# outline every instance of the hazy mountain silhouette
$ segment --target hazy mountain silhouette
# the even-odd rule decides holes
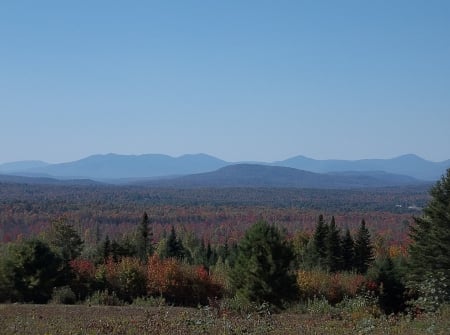
[[[367,159],[351,161],[345,160],[317,160],[301,156],[297,156],[286,160],[273,163],[275,165],[295,168],[320,173],[354,171],[382,171],[390,173],[410,176],[419,179],[431,181],[439,179],[445,172],[447,168],[450,168],[450,160],[439,162],[433,162],[425,160],[413,154],[409,154],[390,159]]]
[[[42,161],[34,160],[29,160],[27,161],[20,161],[8,163],[0,164],[0,173],[6,173],[13,172],[22,171],[30,169],[41,168],[49,165],[50,164]]]
[[[0,173],[37,177],[48,177],[64,179],[86,178],[104,181],[120,180],[121,183],[140,179],[179,176],[209,172],[234,164],[205,154],[185,155],[178,157],[157,154],[131,155],[105,154],[107,155],[95,155],[76,161],[57,164],[49,164],[38,161],[29,161],[0,164]],[[409,176],[418,179],[430,181],[438,180],[450,166],[450,160],[442,162],[431,162],[414,155],[405,155],[390,159],[370,159],[350,161],[346,160],[317,160],[301,156],[292,157],[283,161],[268,163],[255,162],[251,164],[288,167],[318,173],[324,173],[345,172],[349,178],[348,172],[363,174],[375,178],[381,177],[373,175],[374,171],[381,171],[391,174]]]
[[[127,178],[141,178],[191,174],[196,173],[215,170],[228,164],[228,163],[214,157],[203,154],[191,155],[184,155],[176,158],[165,155],[156,154],[138,155],[127,155],[108,154],[104,155],[94,155],[77,161],[51,165],[39,168],[32,169],[28,169],[27,172],[42,173],[57,177],[80,177],[101,180]]]
[[[247,187],[278,187],[307,188],[321,188],[325,189],[358,188],[399,186],[412,185],[423,183],[411,177],[391,174],[383,172],[372,172],[365,174],[357,172],[344,173],[322,174],[300,170],[294,168],[262,165],[250,164],[237,164],[224,167],[212,172],[191,175],[162,180],[149,181],[145,184],[149,185],[163,187]]]

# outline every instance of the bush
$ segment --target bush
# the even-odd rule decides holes
[[[447,282],[445,275],[442,273],[431,274],[433,273],[428,273],[423,277],[427,278],[424,281],[418,284],[416,283],[410,285],[410,288],[415,298],[408,302],[412,310],[416,312],[424,312],[429,313],[436,312],[444,302],[446,302],[449,298],[447,294],[448,290],[446,282]]]
[[[325,298],[330,304],[335,304],[341,301],[346,297],[355,297],[360,292],[364,290],[366,281],[363,275],[357,274],[341,272],[342,273],[329,273],[323,270],[317,269],[311,270],[300,270],[297,274],[297,283],[299,290],[301,300],[306,301],[316,298]]]
[[[88,304],[93,305],[116,306],[121,306],[125,304],[116,294],[115,292],[110,293],[106,290],[104,291],[96,291],[87,301]]]
[[[115,293],[120,299],[130,303],[137,297],[145,296],[146,292],[146,280],[147,282],[145,267],[137,258],[124,257],[117,262],[115,262],[111,259],[108,260],[103,269],[101,269],[107,287],[110,291]]]
[[[77,300],[77,299],[75,294],[69,286],[63,286],[61,287],[55,287],[53,291],[51,302],[51,303],[56,304],[75,304]]]
[[[200,304],[204,305],[208,304],[208,298],[220,298],[224,288],[214,280],[209,274],[204,267],[192,266],[183,263],[173,258],[161,259],[156,255],[150,257],[147,266],[147,294],[150,296],[159,296],[163,297],[169,302],[182,305],[196,306]]]

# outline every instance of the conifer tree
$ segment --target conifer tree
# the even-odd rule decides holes
[[[290,271],[290,265],[293,260],[293,254],[287,242],[278,228],[263,221],[259,221],[248,230],[239,245],[237,259],[231,273],[231,281],[238,297],[247,301],[259,303],[268,302],[277,306],[281,306],[283,301],[289,300],[295,297],[295,278]]]
[[[419,283],[432,276],[436,277],[444,277],[448,297],[450,297],[450,169],[448,169],[445,175],[431,188],[430,193],[432,198],[428,204],[423,210],[423,216],[414,218],[415,223],[410,228],[410,236],[412,240],[409,250],[410,257],[409,266],[410,279],[414,282]]]
[[[184,258],[185,254],[185,250],[183,246],[182,242],[177,236],[174,226],[172,226],[169,234],[167,238],[166,239],[165,244],[161,252],[160,256],[163,258],[176,258],[180,259]]]
[[[355,253],[354,258],[354,266],[357,272],[362,274],[366,273],[370,265],[374,259],[373,250],[373,246],[372,246],[370,234],[366,226],[364,218],[361,222],[355,241],[354,250]]]
[[[326,264],[329,271],[334,272],[338,271],[342,269],[342,261],[341,240],[340,231],[336,225],[334,216],[333,215],[328,228],[328,232],[326,240]]]
[[[314,265],[321,267],[325,267],[327,264],[327,241],[329,229],[328,225],[325,222],[322,214],[320,214],[317,223],[316,228],[312,240],[313,244],[310,246],[309,251],[310,254],[309,257],[315,264]]]
[[[152,241],[152,231],[150,225],[148,214],[144,211],[143,217],[138,229],[137,239],[136,244],[137,254],[141,261],[146,261],[149,255],[153,254]]]
[[[347,271],[351,271],[354,265],[354,242],[349,229],[347,228],[344,236],[342,240],[342,248],[341,246],[342,254],[342,270]]]

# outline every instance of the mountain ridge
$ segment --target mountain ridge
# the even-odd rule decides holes
[[[187,154],[177,157],[161,154],[123,155],[113,153],[92,155],[75,161],[55,164],[51,164],[40,161],[23,161],[0,164],[0,173],[36,177],[46,177],[64,179],[92,179],[102,181],[117,179],[139,179],[169,177],[209,172],[237,163],[228,162],[207,154]],[[338,159],[318,160],[299,155],[281,161],[269,162],[252,162],[252,164],[293,168],[317,173],[370,172],[379,171],[399,175],[403,175],[426,181],[434,181],[440,178],[450,166],[450,160],[439,162],[431,162],[413,154],[408,154],[388,159],[336,160]]]
[[[379,187],[407,186],[421,184],[422,182],[411,177],[395,175],[383,172],[373,172],[367,175],[353,172],[329,174],[316,173],[293,168],[267,165],[249,164],[233,164],[219,169],[215,171],[178,177],[169,179],[149,181],[143,184],[151,186],[181,188],[217,188],[240,187],[264,187],[287,188],[303,188],[336,189],[368,188]]]

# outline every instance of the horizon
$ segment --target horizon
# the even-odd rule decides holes
[[[300,155],[319,160],[389,159],[411,153],[429,161],[440,162],[450,159],[450,94],[450,47],[447,36],[450,29],[450,1],[399,0],[394,3],[362,2],[351,0],[306,2],[290,1],[274,4],[268,1],[210,3],[202,1],[147,2],[122,5],[104,1],[67,3],[53,0],[25,1],[0,3],[0,34],[4,46],[0,55],[0,108],[2,115],[0,126],[0,164],[28,160],[41,160],[52,164],[75,161],[93,155],[112,151],[126,155],[160,153],[175,157],[191,152],[205,153],[229,162],[274,162]]]
[[[151,155],[157,155],[166,156],[172,158],[180,158],[186,156],[204,155],[218,159],[228,163],[234,164],[247,163],[251,164],[266,163],[270,163],[270,164],[283,161],[294,158],[301,157],[308,159],[319,161],[345,161],[354,162],[366,160],[389,160],[406,156],[413,156],[434,163],[441,163],[450,160],[450,158],[438,161],[429,160],[419,155],[412,153],[407,153],[391,157],[372,157],[357,159],[329,158],[316,158],[307,156],[300,154],[288,157],[278,160],[269,160],[265,161],[261,160],[252,160],[230,161],[218,156],[205,153],[187,153],[179,155],[170,155],[162,153],[154,153],[132,154],[125,154],[110,152],[106,153],[98,153],[83,157],[73,160],[57,162],[51,162],[39,159],[35,160],[27,159],[26,160],[14,161],[0,162],[0,166],[5,164],[25,162],[40,162],[52,165],[70,163],[96,156],[106,156],[110,155],[131,157],[135,157]]]

